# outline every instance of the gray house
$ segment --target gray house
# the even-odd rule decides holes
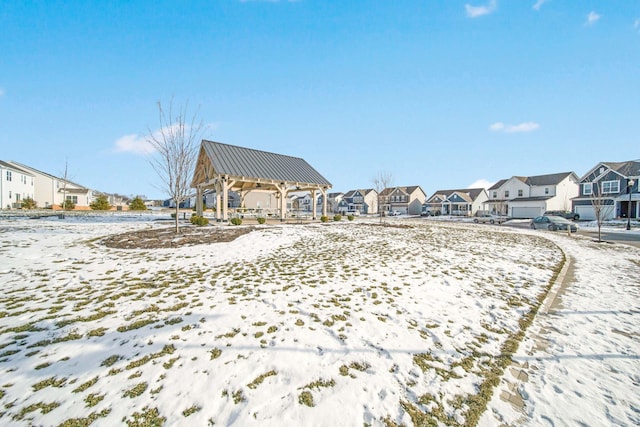
[[[639,218],[639,209],[640,193],[638,189],[638,181],[640,177],[640,161],[627,161],[625,162],[603,162],[599,163],[585,174],[579,181],[579,195],[572,199],[573,210],[580,215],[581,219],[592,220],[596,219],[596,208],[601,210],[601,219],[624,218]]]

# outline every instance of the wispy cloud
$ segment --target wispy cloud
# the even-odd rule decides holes
[[[466,13],[469,18],[475,18],[493,13],[497,7],[497,0],[490,0],[487,5],[479,6],[473,6],[469,4],[465,4]]]
[[[483,188],[487,189],[491,187],[494,183],[489,181],[485,179],[478,179],[467,187],[468,188]]]
[[[133,134],[128,134],[130,135],[125,135],[115,141],[115,152],[125,152],[137,154],[146,155],[153,153],[155,149],[152,144],[147,141],[147,137],[143,135]],[[155,132],[159,134],[159,130]]]
[[[114,143],[114,151],[120,153],[132,153],[142,155],[150,155],[157,151],[153,144],[149,143],[149,139],[154,139],[159,141],[163,141],[163,136],[176,135],[181,133],[179,126],[177,123],[164,128],[158,129],[147,135],[131,134],[125,135],[117,139]],[[212,122],[204,125],[201,129],[206,132],[212,131],[218,128],[220,124],[219,122]],[[190,129],[190,126],[185,125],[184,133],[188,133]]]
[[[640,30],[640,18],[639,18],[634,21],[634,28]]]
[[[585,24],[586,25],[592,25],[596,23],[601,17],[602,16],[598,14],[594,11],[591,11],[587,16],[587,18]]]
[[[551,0],[537,0],[535,4],[533,5],[533,9],[538,11],[544,3],[545,3]]]
[[[3,97],[5,93],[5,90],[2,88],[0,88],[0,97]]]
[[[537,123],[533,122],[524,122],[519,124],[513,125],[506,124],[501,122],[497,122],[489,126],[490,130],[495,132],[512,133],[522,133],[531,132],[536,130],[541,126]]]

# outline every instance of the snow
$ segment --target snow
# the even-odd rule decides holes
[[[435,416],[440,425],[468,422],[470,401],[498,359],[506,340],[519,331],[519,322],[553,284],[553,288],[497,386],[478,425],[639,425],[640,395],[638,320],[640,313],[640,250],[631,246],[598,244],[589,239],[563,234],[502,227],[393,218],[383,227],[364,218],[327,224],[261,226],[232,242],[168,249],[118,250],[101,246],[99,238],[120,232],[167,226],[152,215],[120,216],[0,220],[0,404],[1,425],[58,425],[70,419],[91,418],[94,426],[129,423],[155,408],[168,425],[383,425],[388,421],[412,426],[411,407]],[[564,255],[571,262],[564,281],[551,282]],[[516,390],[521,406],[504,399],[505,393]],[[311,395],[312,407],[300,402]]]

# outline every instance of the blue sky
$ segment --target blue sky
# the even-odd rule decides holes
[[[204,137],[215,141],[304,158],[333,184],[333,191],[372,187],[372,178],[382,170],[393,175],[393,185],[419,185],[430,195],[437,189],[463,188],[504,178],[573,171],[580,176],[601,161],[622,161],[640,158],[640,1],[507,0],[295,1],[225,0],[207,1],[2,1],[0,7],[0,159],[20,162],[60,176],[67,160],[72,180],[96,190],[159,198],[166,195],[145,154],[145,134],[159,127],[156,101],[185,105],[210,126]]]

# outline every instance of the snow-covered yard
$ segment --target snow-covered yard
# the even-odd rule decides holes
[[[100,245],[100,238],[113,233],[168,226],[146,217],[97,217],[0,221],[0,423],[4,425],[139,425],[156,420],[169,425],[406,425],[529,424],[570,425],[637,424],[640,416],[638,319],[640,315],[640,251],[631,247],[608,246],[552,233],[465,224],[391,220],[388,227],[365,221],[305,225],[263,226],[231,242],[169,249],[119,250]],[[523,334],[564,263],[565,255],[573,262],[575,283],[561,290],[558,307],[544,309]],[[515,351],[514,359],[528,375],[527,381],[515,381],[509,355]],[[519,407],[502,397],[515,387],[524,399]]]

